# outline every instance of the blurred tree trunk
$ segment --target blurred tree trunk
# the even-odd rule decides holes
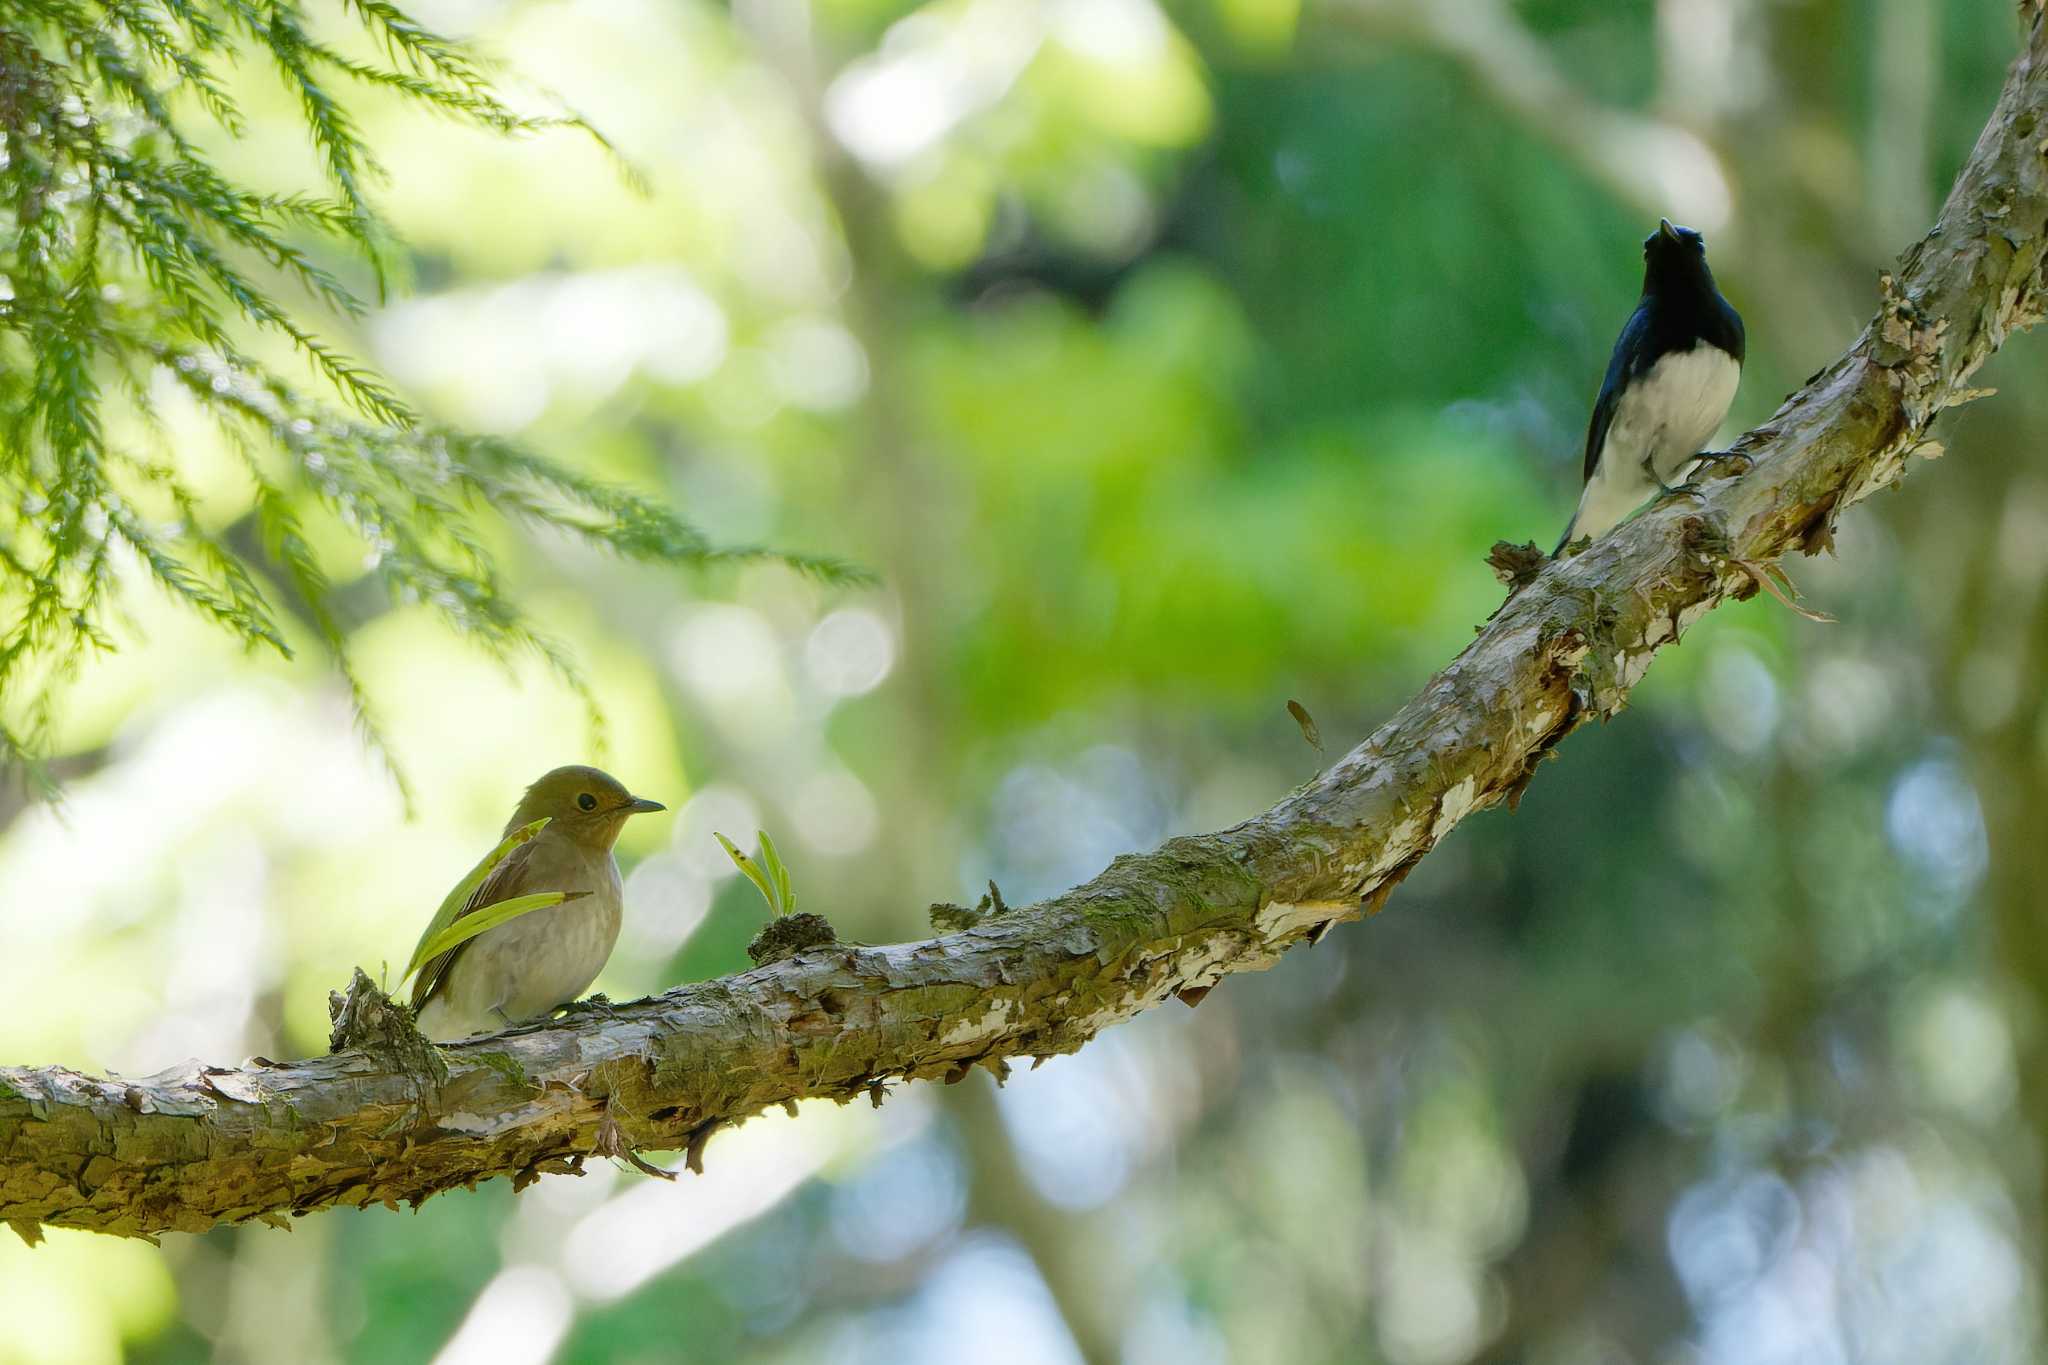
[[[948,643],[934,624],[942,618],[942,589],[956,560],[946,537],[966,521],[949,510],[954,487],[942,460],[928,451],[906,402],[911,389],[899,365],[916,341],[903,302],[930,292],[897,247],[881,192],[823,127],[820,105],[831,62],[813,48],[809,32],[789,24],[769,24],[757,6],[740,18],[763,56],[775,64],[804,101],[818,177],[836,216],[853,271],[843,308],[846,323],[868,359],[869,386],[852,427],[858,443],[849,498],[863,509],[849,523],[880,530],[872,558],[898,605],[898,685],[887,692],[888,724],[901,760],[885,769],[897,784],[880,795],[889,815],[884,853],[897,885],[945,886],[957,877],[959,819],[955,796],[964,744],[943,668]],[[1079,1266],[1071,1222],[1033,1189],[985,1082],[971,1078],[942,1092],[958,1125],[970,1174],[970,1221],[1006,1231],[1032,1259],[1085,1361],[1105,1364],[1118,1358],[1114,1318],[1104,1297]],[[886,909],[901,933],[901,904]]]
[[[2010,983],[2018,1111],[2026,1141],[2005,1156],[2038,1280],[2048,1290],[2048,1167],[2048,862],[2048,591],[2048,477],[2037,464],[1994,458],[1966,461],[1940,499],[1914,510],[1913,522],[1951,562],[1928,574],[1933,600],[1924,617],[1951,625],[1936,654],[1943,664],[1933,675],[1948,732],[1967,744],[1970,770],[1982,807],[1990,858],[1982,897],[1989,908],[1999,970]],[[2025,433],[2040,420],[2038,399],[2022,399],[2036,413],[1985,417],[1971,432],[1972,445],[2016,455],[2024,449]]]
[[[923,451],[905,407],[895,358],[909,351],[912,340],[890,301],[911,294],[874,188],[828,146],[819,150],[833,168],[826,176],[854,265],[848,320],[871,362],[860,497],[877,508],[860,523],[885,528],[879,567],[898,595],[903,687],[894,690],[891,725],[905,756],[891,771],[907,780],[886,795],[893,862],[914,884],[945,885],[955,874],[959,820],[951,798],[958,778],[959,731],[940,666],[947,648],[931,625],[940,615],[934,588],[946,580],[950,563],[943,537],[959,520],[945,514],[945,475]],[[959,1124],[970,1174],[970,1221],[1007,1231],[1029,1254],[1083,1357],[1091,1365],[1107,1365],[1118,1357],[1114,1315],[1075,1257],[1074,1228],[1032,1186],[985,1081],[973,1077],[944,1091],[947,1107]]]
[[[2028,697],[2009,722],[1985,733],[1973,748],[1973,768],[1984,811],[1990,858],[1988,886],[1999,962],[2012,983],[2020,1008],[2009,1013],[2014,1033],[2018,1106],[2028,1140],[2006,1157],[2038,1285],[2048,1292],[2048,1215],[2042,1208],[2048,1177],[2042,1158],[2048,1142],[2048,989],[2048,818],[2048,785],[2042,781],[2040,743],[2048,711],[2048,614],[2037,610],[2022,644]]]

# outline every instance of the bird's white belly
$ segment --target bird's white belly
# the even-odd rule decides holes
[[[484,967],[480,1004],[488,1008],[492,1000],[512,1020],[531,1018],[580,997],[602,970],[614,946],[621,923],[616,899],[608,907],[603,896],[594,896],[526,914],[480,936],[470,951],[477,967]]]
[[[1676,484],[1724,420],[1739,383],[1740,365],[1718,348],[1702,343],[1690,351],[1669,353],[1624,392],[1611,419],[1599,463],[1584,491],[1567,540],[1600,535],[1634,511],[1664,484]]]
[[[522,914],[472,940],[450,968],[442,987],[421,1011],[419,1026],[428,1037],[449,1038],[501,1029],[509,1024],[543,1016],[556,1007],[580,998],[604,967],[617,940],[621,922],[621,890],[615,865],[605,868],[607,885],[582,899]]]

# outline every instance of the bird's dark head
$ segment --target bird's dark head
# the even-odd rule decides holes
[[[1712,277],[1706,263],[1704,238],[1697,230],[1672,224],[1668,219],[1660,219],[1659,229],[1646,237],[1643,244],[1646,289],[1662,285],[1686,282],[1703,282],[1711,284]]]
[[[546,773],[528,788],[507,827],[507,833],[544,816],[551,820],[548,831],[603,849],[610,849],[626,819],[636,813],[664,810],[662,804],[632,795],[615,777],[588,765],[568,765]]]
[[[1674,224],[1667,219],[1660,218],[1659,228],[1644,240],[1643,247],[1646,260],[1654,259],[1660,254],[1688,254],[1703,257],[1705,248],[1703,236],[1696,230]]]

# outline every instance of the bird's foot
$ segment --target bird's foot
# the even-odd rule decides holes
[[[614,1005],[604,993],[598,992],[581,1000],[566,1002],[556,1007],[564,1018],[593,1014],[608,1020],[616,1018],[616,1010]]]
[[[1737,477],[1750,471],[1755,463],[1752,457],[1738,451],[1701,451],[1696,457],[1688,482],[1696,484],[1711,479]]]
[[[1668,499],[1673,496],[1692,492],[1686,484],[1675,485],[1666,481],[1657,469],[1650,456],[1645,456],[1640,465],[1641,473],[1660,490],[1657,496],[1658,500]]]
[[[1693,491],[1688,484],[1673,484],[1666,481],[1659,472],[1650,458],[1646,457],[1642,462],[1640,467],[1645,477],[1656,485],[1659,491],[1657,496],[1660,500],[1683,494],[1692,495]]]

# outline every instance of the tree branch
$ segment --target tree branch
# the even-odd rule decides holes
[[[1289,946],[1380,907],[1399,880],[1462,818],[1518,795],[1549,750],[1588,717],[1618,711],[1656,653],[1723,599],[1753,594],[1757,573],[1789,551],[1826,548],[1841,510],[1901,478],[1910,455],[1939,453],[1925,433],[1941,409],[1977,396],[1967,380],[2012,332],[2042,317],[2048,228],[2048,24],[2028,0],[2028,44],[1935,226],[1882,282],[1882,308],[1854,345],[1738,445],[1755,467],[1655,507],[1576,557],[1551,565],[1501,608],[1468,648],[1367,741],[1265,814],[1217,834],[1173,839],[1151,854],[1123,856],[1087,885],[924,942],[878,947],[835,945],[625,1006],[421,1053],[388,1027],[356,1049],[299,1063],[187,1068],[131,1083],[59,1069],[0,1068],[0,1217],[31,1238],[41,1223],[144,1236],[354,1204],[419,1202],[438,1191],[508,1174],[517,1185],[624,1148],[685,1149],[694,1167],[714,1130],[798,1097],[876,1098],[893,1079],[958,1079],[978,1064],[1003,1074],[1006,1058],[1073,1051],[1105,1028],[1176,996],[1193,1000],[1227,973],[1266,968]],[[356,1017],[379,1015],[359,989]]]

